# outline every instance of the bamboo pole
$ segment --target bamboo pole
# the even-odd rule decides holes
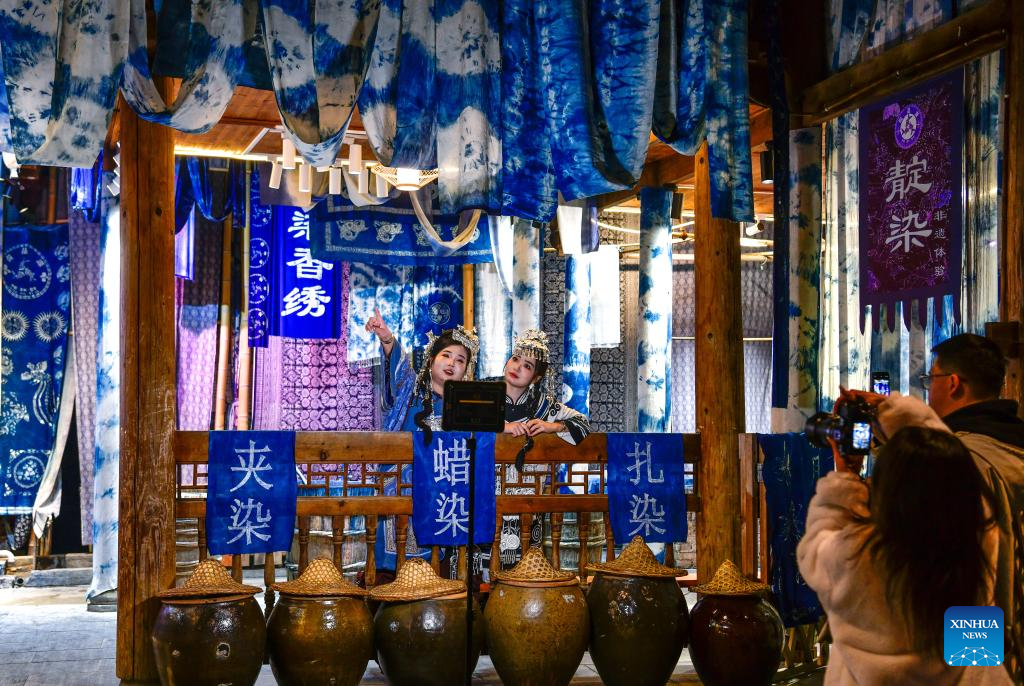
[[[214,409],[214,430],[222,430],[226,428],[227,405],[227,382],[230,354],[231,328],[232,230],[232,218],[230,214],[223,222],[222,264],[218,332],[218,343],[215,404]]]
[[[56,220],[57,190],[59,169],[54,167],[49,167],[47,170],[48,183],[47,206],[47,213],[46,224],[54,224]]]
[[[467,264],[462,267],[463,283],[463,317],[464,327],[469,328],[475,326],[475,291],[474,268],[472,264]]]
[[[707,143],[701,146],[696,158],[695,239],[694,253],[696,322],[695,333],[697,426],[701,436],[702,456],[698,481],[702,505],[697,522],[697,563],[699,581],[708,581],[724,560],[741,561],[741,524],[738,437],[744,425],[742,357],[742,328],[740,304],[740,270],[739,227],[733,222],[712,218],[710,203],[710,183]]]
[[[1024,235],[1020,223],[1024,210],[1024,0],[1010,0],[1010,12],[1005,18],[1009,20],[1010,32],[1006,56],[1005,115],[1002,120],[1004,129],[1003,178],[1000,236],[1000,319],[1004,322],[1024,322]],[[1022,377],[1022,361],[1019,347],[1017,356],[1011,357],[1003,396],[1021,402],[1020,412],[1024,413],[1024,381]]]
[[[251,206],[250,186],[251,170],[250,164],[246,162],[245,179],[245,219],[241,252],[242,262],[242,307],[239,332],[237,430],[249,430],[251,426],[252,375],[252,353],[249,343],[248,319],[249,313],[250,249],[250,220]]]

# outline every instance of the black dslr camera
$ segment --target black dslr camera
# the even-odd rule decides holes
[[[877,405],[885,400],[885,396],[867,392],[842,389],[840,396],[835,405],[833,413],[820,412],[809,418],[805,427],[805,433],[810,443],[823,448],[832,448],[834,453],[859,471],[859,464],[864,456],[870,452],[872,439],[872,424],[877,420]]]

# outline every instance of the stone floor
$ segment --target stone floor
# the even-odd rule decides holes
[[[92,613],[85,611],[84,587],[27,588],[0,589],[0,686],[105,686],[119,684],[115,674],[116,613]],[[571,683],[579,686],[602,684],[587,654]],[[502,684],[488,658],[483,657],[477,667],[474,683],[491,686]],[[670,684],[699,683],[685,650]],[[376,665],[372,661],[361,683],[367,685],[387,684]],[[273,686],[275,682],[269,666],[264,666],[256,686]]]

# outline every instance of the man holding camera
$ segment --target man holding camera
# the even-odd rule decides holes
[[[1018,405],[1016,401],[998,398],[1004,381],[1006,365],[999,347],[987,338],[973,334],[960,334],[933,347],[934,359],[930,372],[920,378],[928,394],[928,403],[953,432],[966,432],[988,436],[1002,443],[1024,449],[1024,420],[1018,417]]]

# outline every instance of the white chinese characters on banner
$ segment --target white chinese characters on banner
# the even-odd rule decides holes
[[[890,188],[885,203],[895,201],[901,203],[912,190],[924,194],[931,189],[932,183],[923,181],[922,176],[928,169],[927,158],[922,159],[915,153],[910,162],[905,164],[899,159],[889,168],[883,186]],[[902,248],[903,253],[909,253],[913,247],[926,247],[920,239],[930,237],[934,231],[928,228],[929,220],[928,213],[915,212],[908,210],[902,217],[898,210],[892,213],[889,224],[890,234],[884,241],[890,248],[890,252],[896,252]]]
[[[227,527],[229,532],[238,533],[226,543],[233,543],[244,538],[247,545],[252,543],[253,536],[263,541],[270,541],[273,518],[270,509],[261,501],[248,497],[245,501],[235,498],[231,507],[231,523]],[[255,441],[250,440],[248,448],[234,448],[239,465],[230,467],[231,472],[236,473],[237,482],[228,492],[236,492],[252,480],[260,489],[270,491],[274,485],[260,476],[262,472],[269,472],[263,476],[269,479],[274,467],[267,462],[271,449],[266,445],[258,447]]]
[[[627,454],[632,463],[627,468],[630,483],[639,487],[641,493],[631,495],[629,524],[631,528],[630,536],[640,534],[647,538],[654,532],[661,534],[665,533],[665,507],[659,507],[657,499],[644,489],[645,485],[664,483],[664,470],[654,469],[651,458],[651,442],[645,442],[641,448],[641,442],[635,442],[633,451]]]
[[[450,493],[441,492],[435,501],[436,509],[434,520],[436,525],[435,534],[442,535],[449,532],[453,535],[468,531],[468,514],[465,499],[455,492],[455,487],[461,484],[469,485],[470,458],[466,440],[457,438],[447,447],[439,440],[433,450],[434,483],[447,482],[447,487],[451,489]]]

